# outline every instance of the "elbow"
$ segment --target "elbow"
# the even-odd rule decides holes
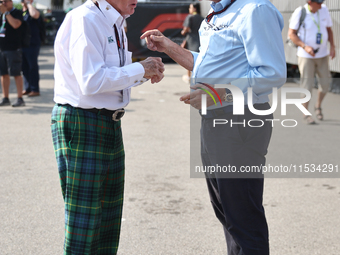
[[[278,86],[282,86],[286,81],[287,75],[287,70],[286,63],[282,63],[284,64],[278,66],[277,68],[273,70],[273,74],[271,75],[269,79],[275,84]]]
[[[292,34],[289,30],[288,35],[288,37],[291,41],[292,39]]]
[[[100,84],[98,84],[98,80],[102,80],[103,79],[98,79],[94,76],[93,75],[89,76],[80,77],[82,78],[79,80],[78,81],[80,85],[80,89],[83,96],[91,96],[96,94],[99,93],[100,88]]]
[[[91,96],[95,94],[96,94],[97,90],[96,92],[96,89],[89,85],[89,83],[83,83],[83,86],[80,86],[81,92],[83,96]]]
[[[17,20],[16,21],[12,23],[15,23],[12,25],[13,29],[17,29],[21,27],[22,23],[21,21]]]
[[[15,30],[19,28],[20,28],[21,24],[20,22],[20,24],[16,24],[12,26],[14,30],[15,28]]]
[[[289,29],[288,34],[288,36],[292,41],[294,37],[295,34],[296,36],[296,31],[292,29]]]
[[[86,85],[85,87],[81,88],[81,92],[83,96],[90,96],[94,94],[92,90],[90,90]]]
[[[287,67],[285,62],[284,64],[280,65],[280,67],[275,70],[275,74],[272,79],[274,86],[274,87],[278,87],[278,88],[282,86],[286,83],[287,77]]]
[[[273,87],[280,87],[285,84],[287,76],[287,69],[286,64],[285,62],[279,65],[278,65],[274,68],[269,68],[261,67],[256,70],[254,70],[254,74],[253,78],[259,78],[261,83],[265,83],[268,84]]]
[[[38,19],[40,16],[40,14],[38,10],[32,17],[34,19]]]

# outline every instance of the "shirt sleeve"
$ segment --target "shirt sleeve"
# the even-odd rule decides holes
[[[22,23],[23,19],[23,14],[21,10],[16,10],[12,12],[11,11],[11,15],[13,16],[13,18],[20,20]]]
[[[324,5],[327,19],[327,26],[326,24],[327,28],[334,26],[333,25],[333,24],[331,16],[327,7],[325,6]]]
[[[270,88],[276,87],[277,88],[281,87],[286,82],[286,65],[283,41],[281,33],[284,24],[283,19],[280,13],[267,5],[257,5],[247,16],[243,25],[239,31],[241,40],[243,41],[245,52],[248,62],[248,71],[246,76],[249,86],[253,88],[254,96],[262,96],[270,94],[271,92]]]
[[[116,66],[111,63],[119,63],[119,55],[104,55],[104,46],[103,37],[105,37],[91,21],[90,21],[83,18],[79,20],[80,24],[76,22],[72,23],[76,29],[71,29],[69,47],[69,58],[72,69],[83,95],[90,95],[112,91],[123,90],[140,84],[143,79],[144,73],[145,72],[143,66],[139,63],[133,63],[122,67]]]
[[[189,13],[188,15],[185,19],[183,25],[183,27],[189,27],[189,20],[191,15]]]
[[[193,69],[194,69],[196,61],[199,55],[199,53],[198,52],[190,51],[193,56]]]
[[[301,16],[302,8],[300,7],[296,9],[293,13],[290,19],[289,28],[295,30],[297,30],[299,26],[300,16]]]

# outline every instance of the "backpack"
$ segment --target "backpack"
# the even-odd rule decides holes
[[[305,6],[301,6],[302,10],[301,11],[301,15],[299,21],[299,25],[296,33],[298,33],[299,30],[302,24],[306,17],[307,11],[306,13],[306,8],[303,7]],[[298,46],[294,44],[294,43],[289,37],[289,35],[286,42],[289,46],[297,48]],[[290,17],[289,24],[291,19]]]
[[[30,46],[31,36],[31,30],[27,22],[23,20],[21,26],[22,36],[21,43],[23,48],[26,48]]]

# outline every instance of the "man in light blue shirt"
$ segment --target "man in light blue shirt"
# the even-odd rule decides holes
[[[231,166],[239,172],[235,175],[223,172],[206,173],[207,184],[212,204],[217,217],[223,225],[228,248],[228,255],[265,255],[269,254],[268,229],[262,202],[263,192],[263,176],[261,172],[252,176],[245,173],[239,173],[242,167],[260,167],[265,165],[265,157],[271,136],[272,124],[273,114],[261,116],[251,113],[246,105],[248,101],[255,109],[264,111],[270,109],[268,95],[272,93],[272,89],[281,87],[286,82],[286,66],[283,43],[281,32],[284,24],[282,16],[274,6],[267,0],[213,0],[209,14],[202,23],[199,31],[201,45],[199,53],[191,52],[182,48],[164,36],[157,30],[148,31],[140,37],[146,39],[149,50],[164,52],[185,68],[192,71],[191,84],[194,91],[180,99],[200,111],[202,104],[202,96],[206,91],[215,92],[222,98],[221,103],[215,106],[211,96],[206,99],[208,108],[205,115],[202,108],[201,149],[201,155],[203,166]],[[244,114],[240,115],[232,114],[236,104],[235,91],[231,89],[233,96],[227,88],[211,88],[221,84],[230,84],[242,91],[245,99]],[[229,120],[227,125],[216,125],[215,119]],[[250,124],[255,119],[264,124],[256,127]]]

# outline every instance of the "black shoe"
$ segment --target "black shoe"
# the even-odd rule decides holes
[[[6,106],[10,105],[10,103],[9,99],[5,97],[5,99],[4,97],[0,103],[0,106]]]
[[[25,103],[22,98],[18,98],[16,102],[11,106],[14,107],[18,107],[25,106]]]

